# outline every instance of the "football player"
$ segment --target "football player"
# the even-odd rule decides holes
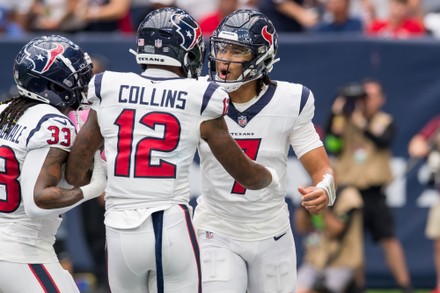
[[[314,111],[314,96],[308,88],[300,84],[270,80],[268,75],[276,61],[277,34],[272,22],[264,15],[256,11],[243,9],[236,11],[224,18],[210,39],[209,69],[211,79],[227,91],[231,99],[226,120],[230,133],[246,154],[255,161],[275,169],[280,176],[282,190],[270,195],[271,190],[249,190],[226,173],[204,141],[199,147],[202,179],[201,183],[202,195],[198,198],[194,218],[201,250],[203,290],[207,292],[295,292],[296,280],[296,258],[295,245],[290,224],[288,208],[285,202],[288,152],[291,146],[312,180],[313,185],[298,188],[303,206],[311,213],[319,213],[334,201],[335,195],[332,171],[327,155],[312,122]],[[271,198],[267,201],[260,200],[250,201],[249,198]]]
[[[85,94],[87,85],[92,76],[92,65],[88,56],[80,47],[62,36],[53,35],[35,38],[23,47],[16,57],[12,72],[20,94],[0,106],[0,180],[2,187],[0,191],[0,292],[79,292],[72,276],[61,267],[53,246],[57,230],[61,222],[61,214],[87,200],[98,196],[104,191],[106,178],[105,166],[100,159],[95,161],[92,181],[86,186],[73,188],[65,184],[59,187],[63,174],[63,165],[67,160],[68,153],[76,135],[74,124],[65,116],[69,111],[78,109]],[[91,178],[87,177],[79,185],[86,183]]]
[[[196,21],[183,10],[176,8],[164,8],[150,12],[138,27],[136,59],[144,71],[140,74],[107,71],[94,77],[90,83],[88,97],[92,109],[75,142],[66,168],[66,177],[73,185],[82,178],[92,161],[93,154],[103,142],[108,165],[108,185],[106,189],[106,213],[105,218],[108,260],[108,275],[111,292],[201,292],[201,274],[198,245],[192,222],[192,213],[189,203],[189,170],[198,145],[204,140],[227,171],[247,188],[278,190],[277,174],[254,162],[246,157],[230,135],[223,117],[227,110],[229,96],[219,86],[211,82],[193,79],[199,76],[203,63],[204,44],[200,28]]]

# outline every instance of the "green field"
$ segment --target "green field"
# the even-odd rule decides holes
[[[403,292],[399,289],[369,289],[365,292],[370,293],[401,293]],[[416,289],[415,292],[418,293],[428,293],[432,290],[430,289]]]

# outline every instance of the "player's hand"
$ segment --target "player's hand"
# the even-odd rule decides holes
[[[420,135],[415,135],[411,140],[409,144],[408,151],[411,157],[418,158],[426,157],[430,150],[430,147],[426,139]]]
[[[343,113],[343,109],[346,102],[346,98],[342,96],[338,96],[334,101],[332,105],[332,113],[335,115],[342,115]]]
[[[298,190],[302,196],[301,197],[301,205],[306,209],[312,214],[319,214],[326,209],[329,200],[326,192],[324,189],[313,186],[306,187],[298,186]]]
[[[94,165],[91,180],[89,184],[79,188],[82,190],[84,199],[87,200],[100,196],[105,190],[107,182],[107,165],[105,161],[101,159],[100,151],[98,150],[94,156]]]
[[[245,196],[249,201],[265,201],[269,200],[278,195],[281,193],[281,185],[279,181],[279,178],[275,169],[268,167],[265,168],[271,173],[272,180],[265,188],[258,190],[248,190],[250,191],[245,194]]]

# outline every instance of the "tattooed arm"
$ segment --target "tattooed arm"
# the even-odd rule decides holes
[[[102,147],[104,142],[104,139],[101,134],[97,119],[97,113],[91,108],[87,120],[81,128],[74,142],[67,162],[65,175],[68,183],[77,186],[83,184],[87,179],[88,171],[92,165],[94,153]]]
[[[63,176],[63,165],[67,160],[68,154],[66,151],[56,148],[43,148],[30,151],[27,155],[23,167],[21,177],[21,188],[26,214],[31,218],[48,216],[53,215],[58,215],[64,213],[88,199],[99,195],[103,190],[97,194],[91,197],[85,195],[82,189],[77,187],[67,189],[58,186]]]

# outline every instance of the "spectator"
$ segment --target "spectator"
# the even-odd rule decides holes
[[[95,32],[117,32],[117,31],[130,33],[134,30],[131,25],[130,12],[130,8],[131,0],[86,0],[82,5],[81,9],[83,9],[82,15],[87,24],[84,31]]]
[[[435,185],[436,189],[440,191],[440,115],[437,115],[428,122],[418,134],[414,135],[410,141],[408,148],[408,152],[412,158],[428,158],[428,165],[432,175],[432,181]],[[436,271],[436,288],[430,293],[440,293],[440,211],[440,199],[430,209],[426,229],[426,236],[434,241],[434,263]]]
[[[206,16],[199,21],[201,29],[204,36],[210,36],[220,23],[224,17],[228,15],[237,9],[239,5],[239,0],[219,0],[219,4],[216,11],[212,14]]]
[[[32,6],[33,0],[25,0],[21,1],[11,0],[0,0],[0,35],[11,37],[15,38],[24,36],[28,31],[29,27],[28,22],[28,14]]]
[[[350,15],[357,18],[361,19],[364,27],[366,27],[374,20],[378,18],[385,18],[388,13],[384,11],[383,7],[387,8],[387,1],[381,0],[350,0]]]
[[[15,14],[14,12],[5,7],[0,6],[0,35],[5,35],[9,37],[20,37],[24,35],[25,31],[23,27],[17,22],[14,16]]]
[[[208,0],[210,1],[202,0],[172,0],[175,2],[175,6],[180,8],[186,11],[198,22],[202,19],[216,11],[219,4],[220,0]],[[169,1],[171,0],[164,0]]]
[[[328,151],[335,156],[334,167],[337,180],[339,186],[352,186],[358,189],[362,196],[364,204],[364,226],[371,234],[374,241],[379,242],[384,252],[386,263],[398,284],[405,292],[412,292],[411,284],[402,247],[394,232],[394,223],[392,211],[387,204],[384,189],[393,179],[390,163],[391,157],[391,145],[395,135],[395,123],[392,116],[381,110],[385,102],[385,95],[379,82],[372,80],[368,80],[361,84],[351,84],[343,88],[341,95],[336,98],[332,106],[332,114],[326,133],[325,143]]]
[[[403,39],[412,37],[423,36],[425,35],[425,29],[422,22],[418,18],[410,17],[410,7],[408,3],[409,0],[389,0],[389,13],[387,19],[376,19],[370,23],[366,30],[366,35],[374,36]]]
[[[83,13],[80,8],[80,0],[34,0],[28,16],[30,30],[38,32],[66,32],[70,33],[79,31],[85,27],[86,23],[80,14]]]
[[[350,33],[363,32],[363,25],[361,19],[350,16],[349,12],[350,0],[327,0],[325,3],[325,15],[327,19],[322,21],[315,27],[310,30],[315,32],[326,33],[324,32],[333,33]]]
[[[293,33],[303,32],[307,29],[316,25],[319,20],[319,14],[312,9],[308,9],[303,6],[303,0],[261,0],[258,7],[259,11],[266,15],[268,18],[272,20],[278,32],[295,32]]]
[[[363,263],[363,241],[362,208],[363,204],[361,196],[356,188],[347,187],[339,190],[334,206],[325,210],[321,215],[310,215],[303,207],[296,209],[295,214],[295,226],[298,232],[307,235],[304,242],[306,250],[304,260],[298,271],[298,280],[297,293],[325,292],[340,293],[346,292],[350,285],[354,283],[355,276],[357,272],[361,267]]]

